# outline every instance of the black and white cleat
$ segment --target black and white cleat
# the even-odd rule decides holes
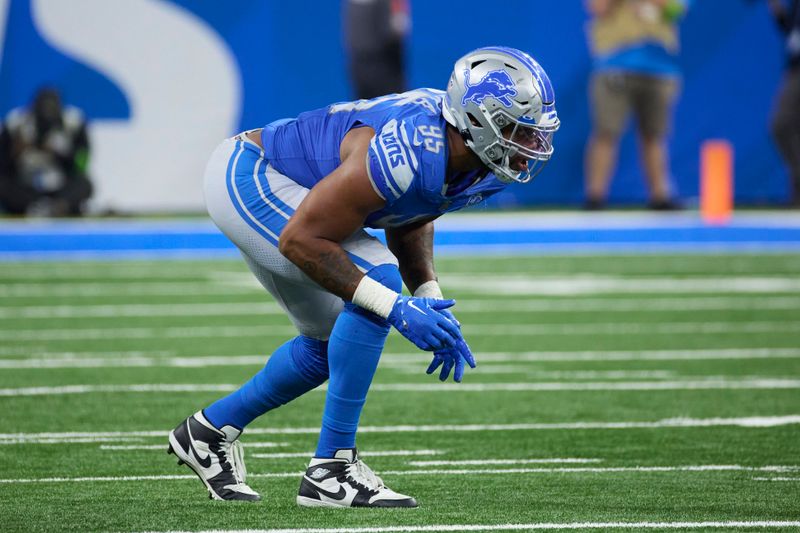
[[[237,439],[242,432],[231,426],[225,426],[221,430],[214,427],[205,417],[201,410],[185,420],[169,433],[168,453],[178,456],[178,464],[190,467],[206,486],[210,499],[223,500],[258,501],[262,498],[246,484],[246,473],[242,444]]]
[[[334,458],[313,458],[302,480],[297,498],[297,505],[309,507],[390,507],[413,508],[419,506],[414,498],[397,493],[385,486],[382,480],[362,461],[358,457],[357,452],[354,448],[337,450]]]

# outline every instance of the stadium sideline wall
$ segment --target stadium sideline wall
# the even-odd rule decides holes
[[[350,97],[340,30],[340,3],[321,0],[310,2],[264,2],[257,0],[129,0],[120,3],[103,0],[0,0],[0,113],[27,103],[37,87],[49,83],[62,87],[67,102],[83,108],[91,120],[92,170],[98,187],[94,207],[137,211],[202,210],[201,179],[206,159],[222,136]],[[739,204],[777,203],[787,198],[787,179],[768,134],[768,117],[782,70],[781,42],[763,3],[740,0],[704,0],[695,4],[682,26],[684,81],[671,144],[675,187],[681,197],[690,200],[698,195],[699,143],[708,138],[728,138],[736,150],[735,198]],[[586,90],[590,65],[585,36],[586,17],[582,1],[509,0],[489,9],[484,1],[466,0],[459,2],[413,2],[413,36],[409,47],[410,85],[444,87],[453,61],[465,51],[484,45],[503,44],[528,50],[546,67],[554,82],[563,126],[556,138],[557,156],[533,185],[513,187],[490,205],[579,204],[582,200],[582,155],[589,126]],[[635,139],[629,134],[623,141],[619,171],[611,190],[613,202],[642,203],[646,195],[637,161]]]

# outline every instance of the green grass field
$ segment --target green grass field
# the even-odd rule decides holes
[[[502,258],[445,258],[436,263],[446,295],[459,299],[456,310],[479,364],[458,386],[424,374],[429,358],[393,332],[363,414],[358,445],[369,465],[393,488],[420,500],[417,510],[315,510],[295,507],[300,476],[314,447],[325,391],[316,391],[257,420],[243,435],[251,485],[266,498],[259,504],[211,502],[199,480],[166,453],[166,432],[187,416],[249,378],[276,346],[293,334],[288,321],[238,261],[0,262],[0,511],[2,531],[183,531],[261,529],[363,531],[485,531],[557,528],[612,530],[615,522],[629,530],[797,530],[800,519],[800,255],[594,255]]]

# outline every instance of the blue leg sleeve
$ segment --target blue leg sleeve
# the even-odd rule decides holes
[[[355,437],[361,412],[390,328],[386,321],[374,314],[348,302],[336,322],[329,341],[328,356],[330,377],[316,457],[333,457],[336,450],[355,447]],[[381,265],[369,271],[367,275],[399,293],[402,287],[402,281],[398,268],[393,265]]]
[[[323,383],[328,377],[327,342],[302,336],[298,336],[279,347],[269,359],[265,367],[239,389],[212,404],[204,410],[205,417],[217,428],[229,425],[242,429],[257,417],[298,397]]]

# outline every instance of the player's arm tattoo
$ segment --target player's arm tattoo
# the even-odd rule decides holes
[[[437,279],[434,266],[433,255],[433,247],[434,225],[432,220],[396,228],[386,229],[386,235],[388,247],[398,259],[401,274],[405,284],[412,293],[422,284],[428,281]]]
[[[308,276],[324,288],[340,297],[350,300],[362,276],[360,272],[353,264],[343,250],[339,248],[326,250],[308,254],[297,264]]]
[[[282,231],[279,240],[279,251],[324,289],[350,302],[354,293],[364,275],[356,266],[340,244],[362,227],[367,216],[385,204],[385,200],[377,194],[370,184],[366,164],[366,154],[374,132],[371,128],[365,127],[350,131],[342,142],[342,164],[310,190]]]

